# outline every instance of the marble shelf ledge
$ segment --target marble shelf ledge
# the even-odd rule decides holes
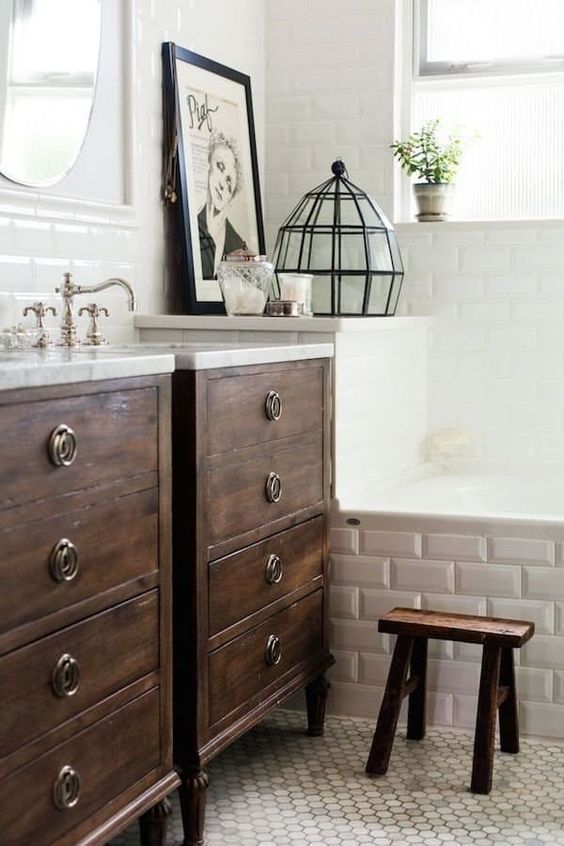
[[[432,324],[432,318],[427,316],[397,317],[302,317],[297,318],[254,316],[195,315],[138,314],[134,318],[134,324],[137,329],[192,330],[213,330],[243,332],[247,331],[260,332],[322,333],[327,334],[341,332],[377,332],[419,328]]]
[[[110,379],[152,375],[172,372],[175,368],[175,358],[168,350],[156,351],[131,350],[121,351],[107,347],[96,350],[42,350],[8,351],[0,352],[0,390],[7,390],[36,387],[42,387]]]

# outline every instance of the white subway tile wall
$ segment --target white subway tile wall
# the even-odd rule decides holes
[[[503,222],[435,224],[397,223],[397,229],[407,272],[399,307],[399,314],[435,316],[429,365],[428,422],[430,430],[455,427],[468,431],[472,443],[459,449],[461,457],[492,462],[564,462],[564,221]],[[397,12],[395,0],[359,0],[346,4],[346,18],[339,3],[302,3],[296,19],[285,3],[267,0],[267,184],[266,221],[269,244],[272,248],[278,227],[305,192],[328,177],[331,161],[341,155],[354,182],[371,193],[393,221],[394,217],[394,170],[390,144],[399,131],[394,123],[394,107],[399,91],[394,82],[394,62],[405,69],[410,63],[395,55]],[[385,418],[389,409],[383,403],[381,410]],[[358,42],[352,33],[362,33]]]
[[[539,525],[515,524],[512,533],[506,522],[482,524],[474,520],[457,520],[455,533],[442,518],[417,516],[416,531],[384,531],[385,515],[335,511],[331,538],[337,543],[345,537],[348,552],[331,553],[332,578],[330,616],[331,643],[337,662],[331,672],[330,709],[339,714],[374,717],[377,713],[384,689],[395,637],[378,633],[377,620],[389,610],[397,606],[534,621],[536,634],[522,650],[515,650],[517,680],[523,732],[564,738],[564,600],[564,563],[556,551],[562,544],[564,527],[554,524]],[[429,722],[462,727],[474,727],[482,650],[479,645],[430,641],[428,686],[431,705]],[[352,518],[361,524],[354,527],[346,522]],[[410,555],[397,555],[407,549]]]
[[[265,8],[262,0],[216,0],[212,6],[205,0],[159,0],[135,0],[133,43],[135,71],[133,110],[136,128],[134,141],[126,152],[127,163],[134,162],[132,177],[134,192],[132,217],[120,214],[119,207],[97,203],[84,207],[78,202],[58,199],[46,191],[40,192],[17,186],[0,178],[0,329],[20,321],[33,326],[31,317],[23,318],[21,309],[31,301],[40,299],[58,307],[58,298],[54,291],[62,273],[69,270],[84,284],[92,284],[110,276],[123,276],[132,282],[138,296],[139,310],[145,312],[164,312],[174,298],[175,274],[167,264],[162,202],[160,198],[162,158],[161,65],[161,42],[169,40],[250,74],[252,79],[259,161],[264,161],[265,100]],[[110,290],[99,294],[99,302],[110,307],[111,318],[103,321],[103,331],[114,342],[134,338],[133,322],[122,291]],[[49,316],[46,322],[55,334],[59,319]],[[88,318],[79,318],[80,333],[85,334]]]

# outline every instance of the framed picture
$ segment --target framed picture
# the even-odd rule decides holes
[[[250,80],[246,75],[171,43],[164,43],[163,48],[165,108],[165,133],[168,145],[165,194],[176,216],[181,244],[181,296],[183,309],[189,313],[226,313],[216,277],[217,267],[225,254],[245,247],[258,254],[265,253],[265,247]]]

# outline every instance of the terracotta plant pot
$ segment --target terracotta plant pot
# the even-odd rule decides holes
[[[421,222],[438,222],[446,220],[448,216],[448,207],[454,185],[447,183],[416,183],[413,186],[418,212],[416,215],[417,220]]]

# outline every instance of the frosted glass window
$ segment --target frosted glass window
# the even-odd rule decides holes
[[[467,144],[456,179],[452,205],[452,219],[510,219],[564,217],[564,86],[560,81],[535,84],[436,88],[419,90],[415,100],[414,126],[420,126],[424,120],[440,115],[446,123],[463,127],[471,134],[476,132],[478,136]]]
[[[467,220],[564,218],[564,5],[563,0],[419,0],[420,37],[415,39],[419,55],[414,64],[421,72],[414,77],[412,127],[418,129],[424,121],[439,117],[444,127],[458,129],[465,140],[464,154],[455,181],[451,219]]]
[[[559,0],[454,0],[421,0],[421,73],[461,71],[461,65],[469,63],[468,70],[481,70],[473,64],[541,63],[564,59],[564,3]],[[450,69],[440,65],[454,65]]]

